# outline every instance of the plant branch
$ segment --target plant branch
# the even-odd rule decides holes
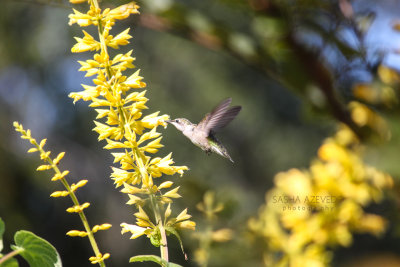
[[[15,250],[7,254],[1,258],[0,259],[0,265],[10,259],[24,251],[25,250],[21,248],[16,250]]]

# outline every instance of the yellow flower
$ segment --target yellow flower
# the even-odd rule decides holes
[[[119,34],[114,37],[111,35],[107,36],[106,41],[107,46],[111,47],[118,50],[120,45],[125,45],[129,44],[129,42],[128,40],[132,38],[132,36],[128,34],[129,30],[129,28]]]
[[[211,237],[213,241],[218,242],[226,242],[232,239],[233,235],[233,231],[231,229],[223,228],[224,229],[220,229],[213,232]]]
[[[121,223],[122,231],[121,229],[121,234],[123,234],[127,232],[129,232],[132,234],[130,238],[133,239],[135,239],[141,236],[146,234],[150,234],[150,228],[142,227],[135,225],[125,223]]]
[[[69,25],[71,25],[75,23],[79,24],[82,27],[88,26],[92,24],[94,19],[91,15],[87,14],[84,14],[80,12],[73,8],[74,14],[70,14],[69,16],[70,22],[69,20]]]
[[[138,8],[139,10],[139,6],[134,3],[136,2],[130,2],[130,3],[123,5],[120,6],[111,10],[107,9],[103,12],[104,20],[108,21],[121,20],[128,18],[130,14],[137,14],[139,13]]]

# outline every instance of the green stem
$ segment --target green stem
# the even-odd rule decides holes
[[[7,254],[1,258],[0,259],[0,265],[5,262],[9,259],[19,254],[25,250],[21,248],[16,250],[15,250]]]
[[[167,262],[169,261],[168,248],[166,233],[162,219],[160,208],[154,194],[150,192],[150,198],[153,209],[155,216],[156,221],[160,231],[161,239],[161,243],[160,248],[161,258],[165,260]]]
[[[155,194],[152,190],[152,182],[150,182],[151,178],[148,174],[144,165],[141,153],[138,149],[132,148],[135,154],[136,161],[142,178],[142,183],[147,186],[147,189],[149,194],[150,200],[155,217],[156,223],[160,231],[161,239],[161,243],[160,248],[161,258],[167,262],[169,261],[168,248],[166,233],[164,226],[164,223],[162,219],[161,210],[158,202],[157,202]]]

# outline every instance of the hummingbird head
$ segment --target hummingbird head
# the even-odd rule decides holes
[[[188,120],[184,118],[177,118],[177,119],[165,121],[173,125],[180,131],[184,131],[187,127],[192,125],[192,123]]]

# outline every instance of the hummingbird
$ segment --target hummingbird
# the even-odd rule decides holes
[[[237,106],[229,107],[232,101],[232,98],[227,98],[219,103],[210,113],[206,114],[204,118],[197,124],[193,124],[188,119],[182,118],[165,121],[173,125],[187,137],[194,144],[199,147],[209,155],[212,151],[228,159],[232,162],[234,162],[221,142],[215,137],[215,133],[226,126],[237,116],[241,109],[241,106]]]

